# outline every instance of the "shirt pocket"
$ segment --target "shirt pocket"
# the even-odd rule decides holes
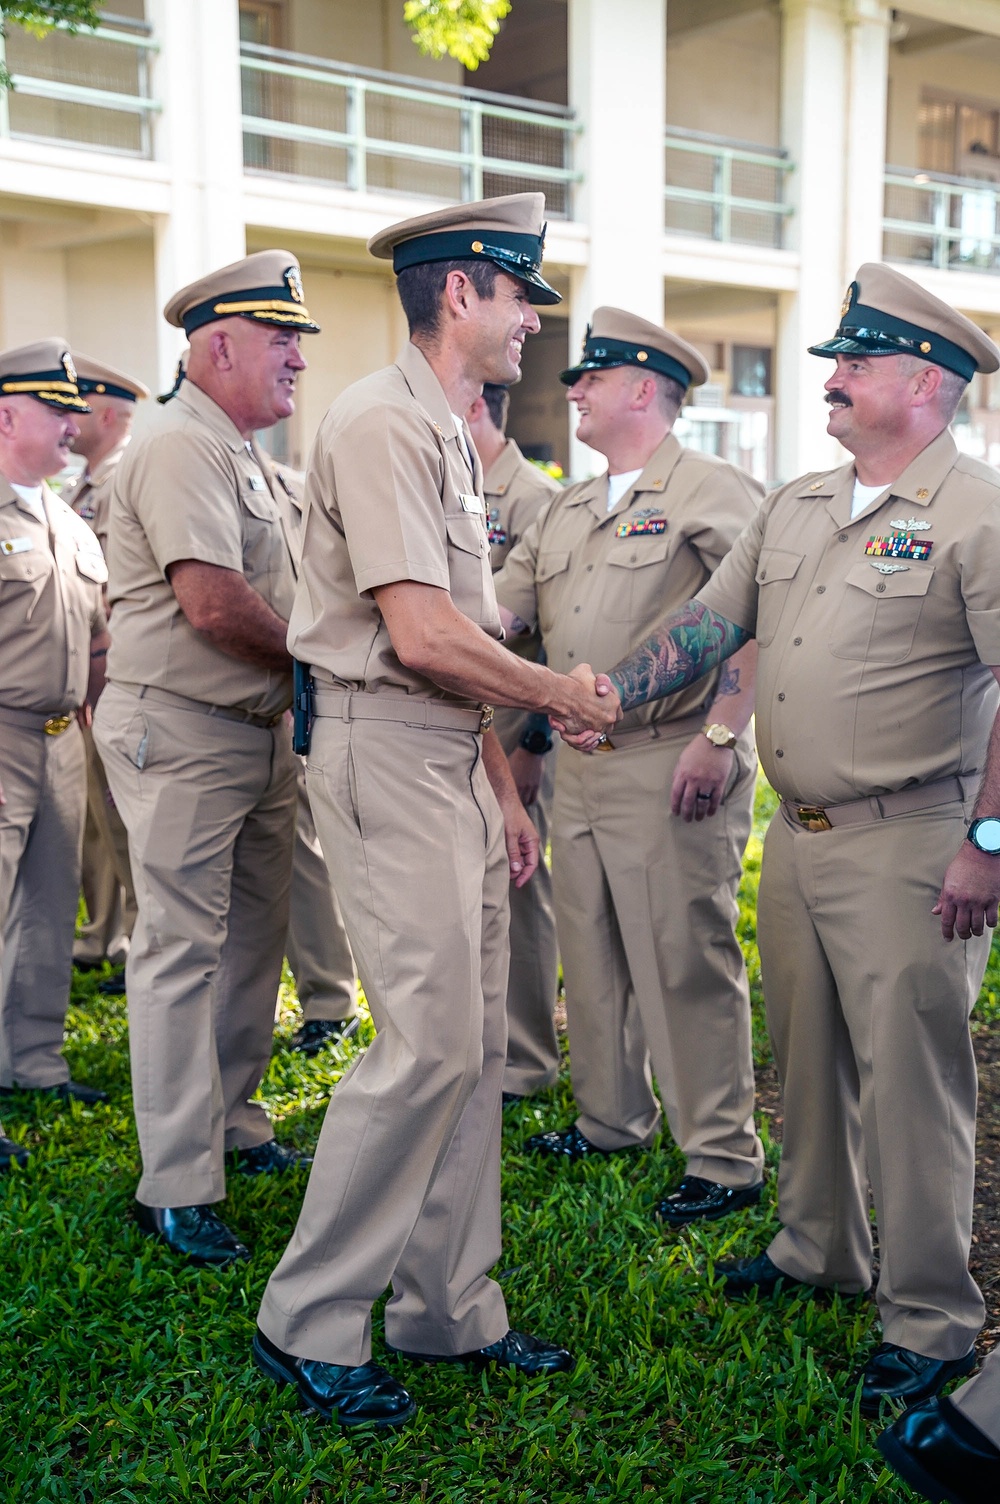
[[[484,625],[484,605],[487,598],[487,580],[489,592],[492,596],[492,575],[489,544],[484,524],[484,513],[462,512],[445,516],[448,544],[448,564],[450,592],[456,608],[479,625]]]
[[[831,638],[831,653],[840,658],[878,664],[900,663],[910,655],[924,603],[934,572],[934,566],[923,566],[883,575],[866,560],[855,564],[845,577],[845,588]]]
[[[545,550],[538,553],[535,565],[535,577],[538,624],[542,635],[550,633],[559,619],[564,602],[568,583],[571,554],[570,550]]]
[[[787,550],[773,548],[761,551],[755,578],[758,589],[757,618],[755,636],[761,646],[767,646],[775,637],[785,606],[791,585],[802,563],[804,555]]]
[[[649,536],[638,535],[614,540],[606,560],[607,570],[601,615],[608,621],[629,622],[639,619],[648,620],[650,615],[662,614],[665,581],[672,541],[668,533]]]
[[[77,573],[86,581],[100,585],[106,584],[108,580],[108,571],[105,559],[102,553],[94,549],[78,549],[76,556]]]

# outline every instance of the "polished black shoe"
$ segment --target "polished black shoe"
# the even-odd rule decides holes
[[[281,1144],[275,1138],[262,1144],[245,1148],[238,1148],[231,1151],[229,1157],[233,1166],[238,1173],[249,1176],[268,1174],[278,1174],[309,1165],[313,1162],[313,1156],[301,1150]]]
[[[357,1032],[361,1018],[355,1016],[345,1020],[315,1020],[304,1022],[292,1037],[289,1048],[310,1057],[317,1056],[325,1047],[339,1045],[349,1039]]]
[[[936,1395],[949,1380],[968,1374],[975,1364],[975,1350],[956,1360],[937,1360],[891,1343],[882,1343],[863,1367],[853,1376],[852,1389],[861,1381],[860,1411],[867,1416],[878,1417],[883,1399],[907,1406],[913,1406]]]
[[[574,1124],[566,1128],[554,1130],[533,1135],[525,1141],[524,1147],[528,1152],[539,1153],[572,1161],[596,1157],[606,1157],[610,1154],[619,1151],[605,1151],[594,1145]]]
[[[725,1277],[724,1293],[731,1298],[747,1296],[756,1290],[763,1296],[770,1296],[787,1287],[813,1292],[816,1287],[794,1278],[778,1268],[765,1251],[752,1258],[744,1258],[730,1262],[723,1262],[716,1265],[716,1271]]]
[[[877,1446],[888,1465],[916,1491],[935,1504],[979,1504],[1000,1498],[1000,1450],[946,1398],[933,1397],[910,1409],[877,1438]]]
[[[126,990],[125,983],[125,969],[120,969],[104,980],[99,983],[96,990],[100,994],[108,996],[123,996]]]
[[[504,1091],[502,1093],[502,1106],[505,1107],[520,1103],[525,1100],[525,1095]]]
[[[676,1190],[657,1205],[656,1216],[675,1228],[697,1220],[717,1220],[741,1208],[758,1203],[763,1187],[763,1182],[740,1188],[731,1188],[697,1176],[686,1175]]]
[[[359,1366],[348,1366],[301,1358],[282,1352],[258,1327],[252,1345],[253,1356],[260,1370],[275,1382],[296,1387],[304,1406],[327,1419],[336,1419],[342,1428],[370,1424],[380,1428],[397,1428],[413,1417],[417,1407],[407,1390],[382,1367],[371,1361]]]
[[[164,1243],[168,1248],[198,1264],[221,1266],[250,1259],[250,1251],[220,1219],[211,1205],[198,1205],[170,1208],[150,1207],[135,1201],[135,1216],[137,1224],[142,1231]]]
[[[12,1097],[20,1095],[30,1095],[68,1102],[76,1101],[86,1105],[95,1105],[108,1100],[108,1094],[101,1090],[70,1080],[50,1087],[36,1087],[28,1086],[0,1087],[0,1097]]]
[[[480,1369],[491,1367],[512,1368],[531,1377],[571,1370],[576,1364],[568,1351],[548,1341],[511,1329],[498,1341],[483,1348],[457,1355],[435,1355],[397,1349],[386,1343],[387,1350],[412,1361],[427,1363],[467,1364]]]
[[[23,1146],[8,1138],[0,1133],[0,1173],[9,1169],[14,1163],[23,1167],[27,1163],[29,1156],[29,1151]]]

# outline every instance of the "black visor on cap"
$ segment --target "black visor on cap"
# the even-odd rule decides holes
[[[544,237],[523,233],[486,231],[473,229],[440,232],[417,236],[402,242],[393,248],[393,269],[396,274],[412,266],[440,261],[486,259],[503,271],[525,283],[529,290],[529,299],[533,304],[552,305],[561,301],[561,295],[544,280],[540,274]]]
[[[69,381],[65,367],[59,367],[53,370],[41,372],[0,375],[0,394],[15,395],[28,395],[55,409],[88,413],[92,410],[81,395],[76,380]]]
[[[692,375],[678,360],[650,346],[613,339],[589,336],[585,343],[582,359],[577,365],[560,373],[560,382],[571,387],[587,371],[630,365],[642,370],[652,370],[674,379],[686,390],[691,385]]]
[[[944,337],[877,309],[855,303],[844,316],[835,336],[817,345],[808,347],[808,352],[828,358],[853,354],[873,356],[912,354],[953,371],[969,381],[977,370],[977,361],[971,354]]]
[[[276,286],[261,287],[217,295],[191,307],[182,314],[182,327],[189,338],[193,331],[211,322],[231,316],[244,316],[258,323],[297,329],[303,332],[320,333],[319,326],[311,319],[304,305],[292,300],[287,283]]]
[[[135,402],[137,400],[136,393],[115,383],[107,381],[101,381],[80,377],[78,381],[79,393],[84,396],[92,394],[112,396]]]

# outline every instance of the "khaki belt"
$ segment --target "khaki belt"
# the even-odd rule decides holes
[[[75,721],[75,713],[46,714],[0,706],[0,723],[11,725],[43,733],[50,736],[59,736]]]
[[[283,713],[268,717],[238,708],[214,705],[155,687],[114,680],[117,687],[151,702],[239,723],[249,724],[258,728],[271,729],[281,721]]]
[[[451,729],[483,734],[491,728],[494,712],[492,706],[485,705],[477,709],[464,709],[435,700],[410,696],[328,689],[316,684],[313,694],[313,713],[316,718],[340,719],[347,721],[362,719],[402,723],[412,726]]]
[[[782,800],[782,807],[791,822],[813,832],[826,831],[837,827],[860,825],[915,812],[943,804],[962,801],[975,792],[979,782],[978,777],[952,776],[896,792],[859,799],[832,806],[807,805],[787,800]]]

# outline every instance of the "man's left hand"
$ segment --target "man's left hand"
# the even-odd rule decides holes
[[[535,827],[523,806],[518,802],[512,801],[502,809],[511,880],[517,888],[523,887],[531,878],[538,866],[540,850],[540,838]]]
[[[529,752],[524,747],[516,746],[508,755],[509,766],[520,798],[526,809],[537,803],[544,770],[544,762],[546,754],[537,754]]]
[[[731,749],[715,747],[703,733],[699,732],[683,751],[676,766],[671,789],[671,812],[687,822],[698,821],[715,815],[721,805],[733,770],[735,754]]]
[[[931,913],[940,916],[943,938],[950,942],[956,935],[963,940],[982,935],[985,927],[994,928],[997,923],[1000,894],[1000,857],[978,851],[970,842],[966,841],[947,869],[939,898]]]

